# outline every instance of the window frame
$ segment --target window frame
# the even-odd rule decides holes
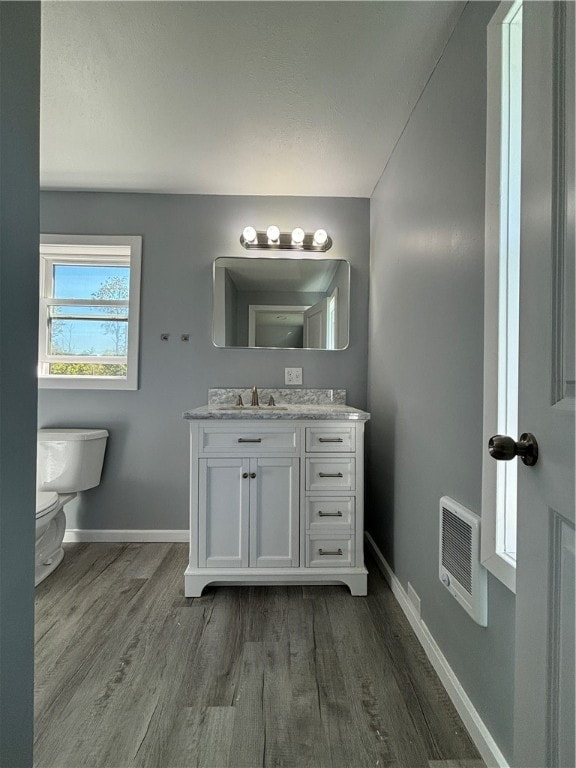
[[[142,236],[74,235],[52,235],[41,234],[40,239],[39,265],[40,272],[38,355],[38,388],[55,389],[85,389],[138,390],[138,384],[141,264]],[[127,365],[127,376],[76,376],[47,373],[48,364],[62,362],[86,362],[82,356],[52,355],[48,354],[48,314],[50,306],[64,303],[69,306],[128,306],[127,355],[120,363]],[[103,266],[130,266],[129,296],[127,300],[55,299],[53,295],[53,268],[54,264],[69,264]],[[119,364],[117,357],[99,357],[88,361],[103,364]]]
[[[497,433],[517,435],[517,402],[510,402],[509,395],[518,385],[517,348],[519,298],[518,294],[519,244],[511,221],[519,217],[519,148],[510,139],[514,105],[514,93],[510,87],[511,51],[515,42],[513,25],[521,22],[522,0],[514,0],[499,5],[487,28],[487,123],[486,148],[485,263],[484,322],[484,394],[482,492],[481,563],[512,591],[516,592],[516,560],[505,551],[505,542],[511,537],[507,529],[506,506],[512,502],[515,507],[514,488],[518,462],[497,462],[489,456],[487,446],[489,438]],[[517,200],[511,200],[511,190],[518,196]],[[515,254],[518,258],[517,264],[513,262]]]

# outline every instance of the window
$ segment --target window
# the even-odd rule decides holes
[[[141,258],[141,237],[114,236],[71,236],[41,235],[40,257],[39,366],[39,386],[48,388],[137,389],[138,382],[139,305]]]
[[[522,88],[522,1],[501,3],[488,28],[488,74],[486,184],[484,409],[484,436],[481,558],[484,566],[515,592],[517,476],[517,462],[496,462],[489,457],[486,447],[490,436],[496,433],[517,436],[518,428],[519,282],[520,258],[521,92]]]

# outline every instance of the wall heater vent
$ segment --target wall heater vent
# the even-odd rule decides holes
[[[486,571],[480,563],[480,517],[445,495],[440,500],[439,576],[442,583],[476,622],[482,626],[487,626],[487,584]]]

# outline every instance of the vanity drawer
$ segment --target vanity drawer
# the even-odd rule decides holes
[[[234,428],[213,426],[200,428],[199,443],[200,452],[207,454],[228,454],[232,451],[237,455],[257,455],[280,451],[285,455],[297,454],[299,446],[297,429],[293,426],[277,427],[270,429],[263,429],[253,424],[247,424],[246,427],[237,424]]]
[[[318,534],[309,534],[307,538],[306,567],[350,567],[354,565],[354,535],[340,535],[336,534],[329,536]]]
[[[306,490],[313,491],[333,490],[338,491],[355,491],[356,460],[352,457],[342,458],[334,458],[314,457],[306,459]]]
[[[354,527],[355,505],[355,497],[344,497],[310,496],[306,500],[306,519],[307,529],[311,531],[320,531],[328,528],[336,530],[341,529],[350,530]]]
[[[355,452],[355,440],[356,430],[354,426],[343,426],[333,427],[316,426],[306,428],[306,452],[346,452],[348,453]]]

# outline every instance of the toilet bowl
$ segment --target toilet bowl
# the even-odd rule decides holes
[[[35,586],[50,574],[62,561],[64,554],[62,543],[66,526],[65,515],[63,509],[63,501],[57,493],[37,491],[36,498],[36,547],[35,570]]]
[[[108,435],[107,430],[95,429],[38,429],[37,454],[36,533],[35,582],[36,586],[48,576],[60,563],[65,555],[62,545],[66,527],[64,506],[81,492],[99,485]]]

